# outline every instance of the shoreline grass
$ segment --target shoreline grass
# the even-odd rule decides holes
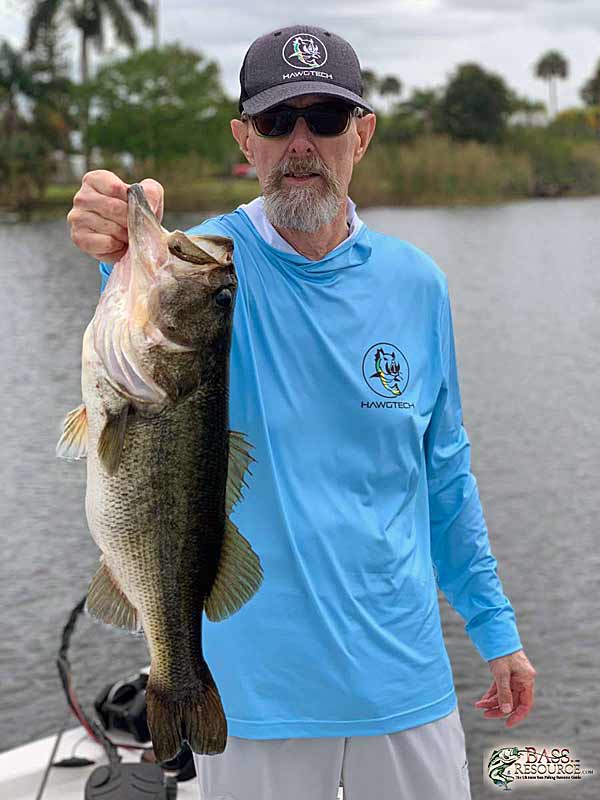
[[[582,197],[600,195],[600,142],[567,143],[563,141],[541,139],[528,134],[500,146],[485,145],[473,141],[457,142],[443,136],[424,137],[413,143],[374,143],[365,158],[355,167],[348,193],[360,208],[381,206],[398,207],[489,205],[538,197]],[[261,194],[258,180],[200,174],[196,162],[183,160],[172,169],[155,175],[165,188],[165,206],[169,212],[200,212],[221,213],[229,211]],[[22,213],[27,219],[31,214],[49,216],[68,213],[80,184],[50,184],[41,200],[33,200]],[[0,213],[20,213],[12,206],[0,203]],[[147,165],[140,165],[139,174],[149,175]],[[116,169],[129,183],[136,179]],[[193,176],[183,185],[178,175]]]

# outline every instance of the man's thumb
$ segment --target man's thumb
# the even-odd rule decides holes
[[[154,179],[150,178],[146,178],[139,182],[144,190],[145,194],[152,209],[160,223],[162,220],[164,209],[164,190],[162,185]]]

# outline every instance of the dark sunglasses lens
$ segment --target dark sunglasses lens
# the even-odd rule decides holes
[[[307,123],[309,127],[315,134],[323,136],[333,136],[341,134],[346,129],[349,119],[350,111],[347,107],[341,106],[329,106],[318,108],[314,107],[310,109],[307,115]]]
[[[348,106],[337,104],[331,104],[321,105],[315,104],[302,112],[311,131],[317,135],[326,136],[332,136],[339,135],[346,130],[350,115],[350,110]],[[302,110],[290,108],[276,108],[254,115],[254,124],[259,134],[269,137],[274,137],[288,135],[294,127],[297,118]]]
[[[265,111],[254,116],[254,122],[258,133],[264,136],[279,136],[287,134],[292,130],[292,112],[285,109]]]

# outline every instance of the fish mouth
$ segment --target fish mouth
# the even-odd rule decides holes
[[[135,234],[144,224],[148,224],[157,231],[162,231],[162,227],[158,219],[150,207],[143,188],[140,183],[135,183],[127,188],[128,206],[128,224],[129,232]]]
[[[168,262],[171,272],[191,277],[194,271],[200,276],[218,268],[234,274],[233,257],[233,240],[229,237],[205,234],[201,235],[192,235],[177,229],[171,233],[162,226],[149,204],[142,185],[137,182],[127,188],[128,206],[128,230],[132,255],[134,259],[136,276],[135,280],[137,288],[154,283],[159,272]]]
[[[223,266],[232,266],[233,260],[233,240],[228,237],[207,234],[201,235],[188,234],[179,230],[174,230],[168,237],[167,242],[169,251],[179,259],[194,264],[208,267]]]
[[[130,185],[127,189],[128,203],[131,198],[144,210],[155,219],[156,218],[148,202],[143,188],[140,183],[135,183]]]
[[[145,274],[147,279],[151,279],[166,260],[169,254],[166,245],[167,231],[163,228],[148,202],[143,187],[138,182],[128,187],[127,191],[128,205],[127,217],[128,223],[128,234],[131,253],[140,271]]]

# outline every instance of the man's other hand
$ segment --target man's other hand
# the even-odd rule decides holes
[[[127,189],[129,185],[121,180],[117,175],[107,170],[92,170],[83,176],[81,187],[75,195],[72,208],[66,216],[71,228],[71,239],[81,250],[94,258],[111,264],[121,259],[127,251],[128,245],[127,216]],[[164,202],[164,190],[161,184],[151,177],[140,181],[149,203],[157,218],[162,222]]]
[[[509,715],[506,721],[506,727],[512,727],[520,723],[529,713],[533,707],[534,701],[534,687],[536,671],[522,649],[515,652],[489,661],[491,673],[495,676],[492,684],[482,697],[474,703],[475,707],[484,709],[484,717],[491,718]]]

